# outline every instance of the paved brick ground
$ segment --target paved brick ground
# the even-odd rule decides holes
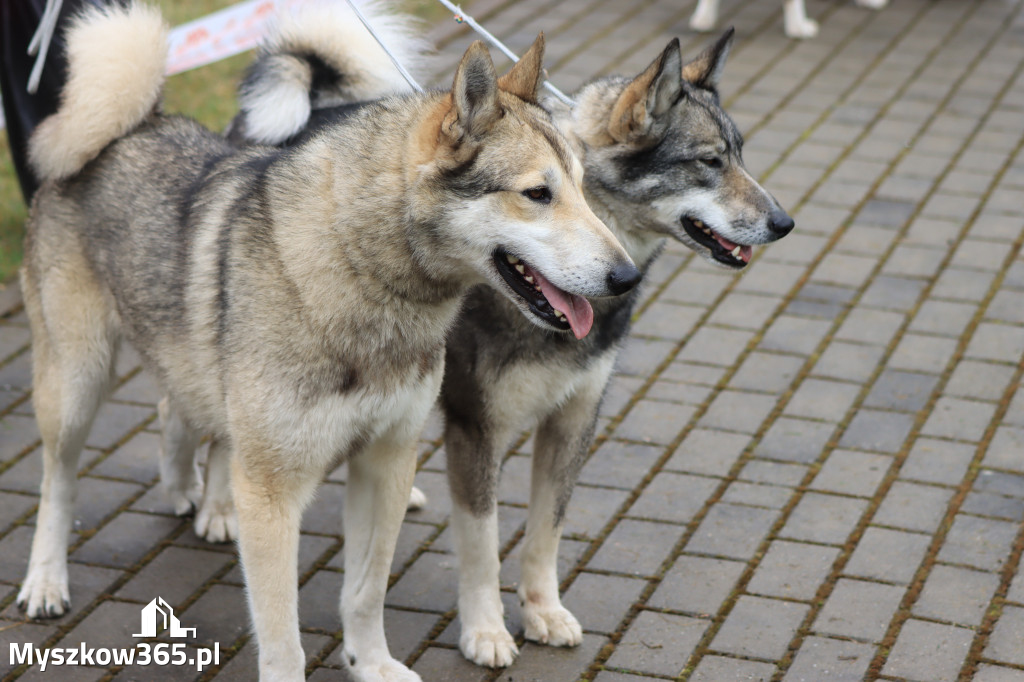
[[[721,90],[729,109],[747,135],[746,162],[798,220],[795,234],[760,253],[742,277],[711,268],[674,245],[654,267],[637,324],[602,413],[599,440],[573,500],[560,563],[566,602],[584,624],[584,643],[572,651],[526,645],[514,666],[500,673],[476,668],[460,658],[443,454],[436,424],[424,435],[418,484],[431,496],[430,508],[407,518],[388,596],[387,627],[393,652],[430,680],[783,680],[1024,680],[1024,531],[1024,393],[1019,392],[1024,352],[1024,76],[1024,4],[1019,0],[897,0],[877,14],[845,0],[808,1],[823,30],[813,42],[784,39],[779,1],[725,0],[722,23],[736,25],[738,38]],[[197,541],[188,523],[173,517],[157,486],[154,389],[128,351],[119,364],[120,384],[95,427],[82,460],[82,490],[71,554],[72,614],[53,622],[24,623],[12,602],[27,561],[39,476],[39,445],[30,402],[29,337],[16,286],[0,292],[0,654],[0,673],[23,680],[254,680],[254,660],[236,554]],[[545,29],[553,80],[568,91],[596,74],[637,72],[676,34],[689,56],[709,40],[685,29],[694,0],[477,0],[473,14],[519,51]],[[10,666],[7,643],[130,645],[141,606],[158,594],[171,603],[202,646],[219,643],[222,663],[197,677],[181,668],[70,668],[44,673]],[[311,680],[338,679],[342,471],[330,477],[303,524],[301,612]],[[525,514],[528,443],[525,437],[505,464],[501,512],[506,591],[511,608]],[[448,70],[467,42],[464,30],[449,22],[434,29]]]

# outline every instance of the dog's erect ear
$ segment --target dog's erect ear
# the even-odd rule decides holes
[[[682,68],[682,77],[689,83],[700,88],[717,91],[718,84],[727,58],[732,45],[735,32],[734,28],[729,28],[714,44],[707,48],[692,61],[685,64]]]
[[[481,41],[475,41],[467,50],[459,64],[455,73],[452,91],[453,106],[442,122],[441,132],[454,143],[459,143],[468,138],[473,138],[485,131],[501,114],[498,98],[498,84],[492,60],[487,49]]]
[[[679,39],[673,39],[656,60],[627,86],[613,107],[608,129],[610,135],[618,142],[633,140],[643,135],[649,130],[653,120],[667,111],[678,101],[683,87],[681,75],[682,71]]]
[[[537,103],[539,88],[544,78],[544,74],[542,65],[545,48],[545,38],[541,31],[527,52],[513,66],[509,71],[498,80],[498,84],[501,89],[531,103]]]

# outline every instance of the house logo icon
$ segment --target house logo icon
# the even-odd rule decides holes
[[[156,597],[141,610],[141,633],[132,635],[135,637],[156,637],[162,621],[162,628],[167,630],[171,638],[184,638],[196,636],[196,628],[182,628],[172,609],[161,597]]]

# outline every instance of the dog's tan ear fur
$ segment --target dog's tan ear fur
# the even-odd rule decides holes
[[[484,132],[500,117],[501,109],[498,99],[498,85],[495,70],[488,50],[481,41],[474,41],[466,51],[456,70],[451,93],[452,105],[442,122],[441,133],[454,145],[477,137]]]
[[[682,68],[682,78],[689,83],[698,87],[711,90],[717,90],[718,84],[733,42],[735,29],[730,27],[715,43],[707,48],[693,60],[685,64]]]
[[[544,79],[544,74],[542,65],[545,48],[545,38],[541,31],[527,52],[512,67],[509,71],[498,80],[498,84],[501,89],[514,95],[525,101],[536,104],[538,100],[538,91]]]
[[[652,64],[628,85],[619,97],[612,110],[608,128],[609,133],[617,142],[625,142],[637,139],[647,133],[654,119],[668,110],[680,97],[682,90],[682,67],[679,40],[674,38]]]

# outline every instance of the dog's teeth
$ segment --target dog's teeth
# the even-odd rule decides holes
[[[702,221],[700,220],[695,219],[691,222],[696,226],[703,229],[704,225]]]
[[[515,256],[511,254],[506,254],[506,258],[508,263],[514,265],[520,262],[520,260]]]
[[[524,265],[520,264],[516,264],[515,268],[517,272],[523,275],[525,275],[525,269]]]
[[[531,284],[534,284],[534,278],[531,276],[524,276],[525,281]]]
[[[734,258],[739,259],[741,251],[741,246],[736,246],[734,250],[731,251],[731,254]]]

